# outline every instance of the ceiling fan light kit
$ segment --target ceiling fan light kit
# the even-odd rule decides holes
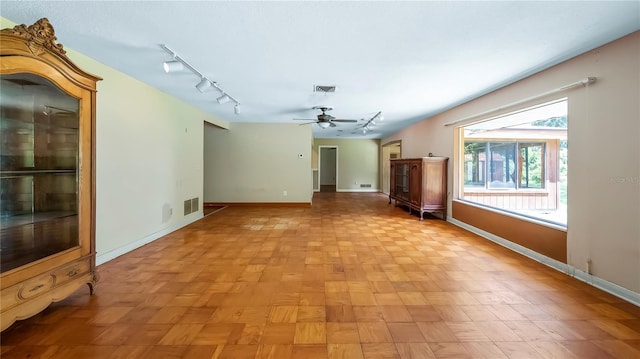
[[[221,96],[216,99],[219,104],[223,104],[231,101],[235,103],[234,112],[236,115],[240,114],[240,102],[235,98],[222,89],[218,83],[209,79],[185,60],[167,46],[161,43],[160,47],[172,56],[173,60],[163,62],[163,68],[166,73],[178,72],[184,70],[185,68],[189,70],[194,74],[199,76],[200,80],[195,86],[198,91],[202,93],[206,92],[209,88],[213,87],[221,93]]]
[[[315,123],[323,129],[330,127],[337,127],[336,122],[345,123],[354,123],[358,120],[346,119],[338,119],[326,113],[328,111],[330,111],[334,108],[330,106],[314,106],[312,109],[321,111],[321,114],[318,114],[316,120],[310,119],[293,119],[295,120],[310,121],[301,125],[311,124]]]
[[[338,119],[326,113],[334,109],[332,108],[334,107],[328,106],[321,105],[323,106],[316,106],[312,107],[312,109],[321,111],[321,113],[317,115],[317,120],[309,119],[295,119],[293,120],[305,121],[309,121],[300,125],[317,124],[320,128],[325,129],[331,127],[337,127],[336,123],[353,123],[358,122],[358,120],[348,119]],[[382,122],[385,119],[382,115],[382,111],[378,111],[374,116],[361,126],[356,127],[361,129],[363,135],[367,133],[368,131],[372,131],[374,126],[376,125],[376,121]]]

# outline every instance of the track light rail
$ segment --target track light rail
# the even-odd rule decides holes
[[[161,48],[172,56],[174,60],[179,62],[186,68],[195,74],[199,76],[201,80],[196,86],[199,90],[202,88],[201,92],[204,92],[208,86],[203,86],[202,82],[206,80],[211,86],[218,90],[221,94],[221,98],[226,97],[227,99],[223,102],[229,102],[229,100],[235,103],[234,110],[235,114],[240,114],[240,102],[226,91],[215,81],[211,80],[200,71],[193,66],[185,59],[179,55],[165,44],[160,44]],[[218,103],[224,103],[219,100]]]

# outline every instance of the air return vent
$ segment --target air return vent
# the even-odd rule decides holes
[[[194,212],[197,212],[199,209],[199,198],[195,198],[189,199],[184,201],[184,214],[185,216]]]
[[[336,90],[336,86],[314,85],[314,92],[331,93],[335,92]]]

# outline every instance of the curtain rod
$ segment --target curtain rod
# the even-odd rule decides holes
[[[455,121],[449,122],[444,124],[444,126],[450,126],[462,123],[472,119],[505,109],[527,102],[547,96],[563,91],[568,90],[574,88],[578,86],[587,86],[592,84],[596,82],[596,77],[588,77],[583,79],[567,85],[536,95],[510,103],[506,105],[502,106],[470,116]]]

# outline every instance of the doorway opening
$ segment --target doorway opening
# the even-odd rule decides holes
[[[389,194],[390,190],[390,159],[401,158],[401,141],[394,141],[383,145],[382,148],[382,190],[384,194]]]
[[[337,146],[319,146],[319,167],[318,171],[320,192],[336,192],[338,187],[337,177],[338,179],[338,165],[337,154],[338,150]]]

